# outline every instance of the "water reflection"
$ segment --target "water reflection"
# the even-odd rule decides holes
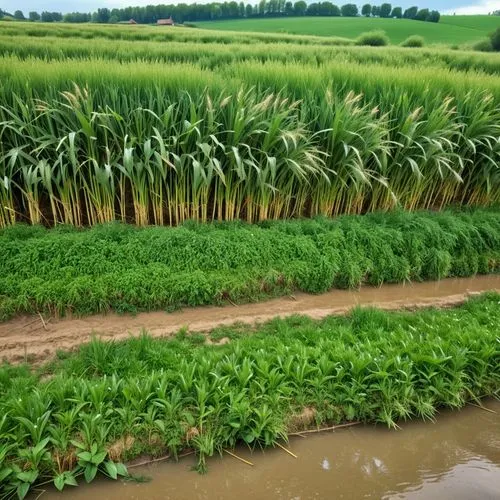
[[[104,481],[71,491],[66,498],[85,499],[96,498],[106,500],[158,499],[187,500],[236,499],[240,500],[281,499],[404,499],[498,499],[500,491],[500,403],[491,401],[487,405],[499,413],[493,414],[471,406],[460,412],[446,412],[439,417],[436,423],[414,422],[402,425],[401,431],[390,431],[382,427],[355,427],[328,434],[313,435],[305,439],[297,438],[289,444],[299,459],[294,459],[279,449],[252,453],[243,448],[237,451],[238,455],[251,460],[256,466],[250,467],[226,456],[223,460],[216,458],[210,461],[208,474],[203,476],[191,471],[193,460],[184,460],[177,464],[160,464],[143,469],[140,473],[152,476],[152,482],[145,484],[118,484]],[[61,498],[54,491],[45,498]]]
[[[324,471],[325,470],[330,470],[330,464],[329,460],[325,457],[322,462],[321,465]]]

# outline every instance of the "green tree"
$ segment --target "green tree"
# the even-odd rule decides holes
[[[285,4],[285,14],[288,16],[292,16],[294,12],[293,5],[291,1],[287,1]]]
[[[412,6],[404,11],[403,17],[409,19],[415,19],[416,16],[418,12],[418,7],[416,6]]]
[[[341,15],[341,11],[339,7],[337,5],[333,4],[331,10],[330,16],[335,17],[340,17]]]
[[[362,7],[361,14],[366,17],[370,17],[372,13],[372,6],[369,4],[364,4]]]
[[[74,13],[67,13],[63,15],[63,22],[70,23],[82,23],[89,22],[91,19],[91,15],[86,13],[72,12]]]
[[[391,4],[387,3],[383,3],[380,7],[380,17],[383,18],[389,18],[392,8]]]
[[[24,20],[26,19],[22,11],[20,10],[16,10],[13,15],[14,19],[19,20]]]
[[[318,4],[318,14],[322,16],[334,16],[339,15],[341,14],[337,14],[338,8],[338,7],[331,2],[330,1],[326,1]]]
[[[239,14],[239,7],[237,2],[236,1],[232,1],[228,3],[228,17],[231,18],[237,18]]]
[[[426,21],[435,23],[439,22],[440,18],[440,14],[438,11],[434,10],[431,10],[426,20]]]
[[[414,18],[415,20],[426,21],[428,16],[429,16],[429,9],[425,8],[426,9],[421,9],[419,10]]]
[[[31,11],[30,13],[29,11],[29,20],[34,22],[35,21],[39,21],[40,19],[40,15],[39,13],[35,11]]]
[[[294,14],[298,16],[303,16],[306,14],[307,8],[307,4],[304,0],[300,0],[294,3]]]
[[[319,15],[319,4],[315,2],[314,2],[312,3],[311,3],[307,6],[306,15],[311,16],[315,16]]]
[[[253,16],[253,6],[251,4],[247,4],[245,10],[246,17],[249,18]]]
[[[259,5],[259,14],[260,16],[264,16],[266,14],[267,10],[267,5],[266,0],[260,0]]]
[[[99,8],[92,16],[92,21],[98,23],[108,23],[111,14],[108,8]]]
[[[346,4],[341,7],[341,12],[343,17],[356,17],[358,14],[358,7],[354,4]]]
[[[394,7],[391,13],[390,17],[394,18],[398,18],[398,19],[402,18],[402,8],[400,7]]]
[[[41,14],[41,21],[44,22],[53,22],[54,20],[51,12],[45,11],[44,10]]]
[[[380,15],[380,6],[377,6],[373,5],[372,8],[372,16],[377,17]]]

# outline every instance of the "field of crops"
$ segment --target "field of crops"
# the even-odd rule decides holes
[[[375,30],[384,30],[390,38],[391,43],[398,44],[411,35],[421,35],[428,44],[470,44],[484,38],[500,25],[500,19],[495,16],[442,16],[439,23],[428,23],[406,19],[391,19],[358,17],[354,18],[332,17],[305,17],[254,19],[241,19],[222,21],[199,22],[195,25],[205,29],[250,32],[287,33],[298,35],[332,36],[336,37],[355,38],[364,32]]]
[[[243,218],[247,221],[385,210],[400,207],[411,210],[443,207],[450,204],[487,205],[500,201],[499,163],[500,87],[497,56],[424,49],[338,47],[336,40],[278,35],[234,35],[175,28],[164,34],[150,27],[123,27],[30,26],[26,24],[1,29],[0,106],[0,227],[22,220],[32,223],[85,225],[120,220],[143,224],[175,224],[190,218],[201,221]],[[104,36],[128,38],[110,48]],[[168,47],[158,38],[169,35]]]
[[[299,36],[280,33],[238,33],[174,27],[0,23],[0,322],[22,314],[34,314],[40,322],[62,315],[178,309],[187,306],[248,302],[298,291],[318,293],[331,289],[500,272],[500,61],[498,55],[438,48],[361,47],[345,37]],[[25,497],[34,487],[52,483],[59,489],[103,474],[114,479],[128,473],[122,462],[145,453],[153,457],[193,449],[204,471],[207,457],[244,441],[250,446],[273,445],[293,430],[355,420],[396,426],[399,418],[432,417],[441,406],[456,407],[499,391],[498,348],[499,296],[491,294],[453,310],[395,314],[357,310],[348,317],[320,322],[295,317],[248,329],[233,327],[210,334],[214,344],[222,335],[232,340],[226,345],[205,345],[205,336],[181,331],[174,340],[155,340],[147,335],[122,343],[93,342],[41,366],[0,364],[0,498]],[[444,24],[416,23],[424,29],[445,28]]]

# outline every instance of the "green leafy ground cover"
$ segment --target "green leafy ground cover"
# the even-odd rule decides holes
[[[141,229],[121,224],[97,226],[90,229],[78,230],[65,227],[49,230],[42,227],[14,226],[0,232],[0,317],[4,319],[19,313],[90,314],[109,310],[126,311],[169,309],[184,306],[254,301],[266,297],[287,294],[296,289],[316,294],[332,288],[353,288],[365,283],[374,285],[411,280],[427,280],[497,272],[500,268],[500,218],[498,209],[465,211],[376,213],[364,216],[345,216],[335,219],[320,218],[289,221],[270,221],[255,225],[242,223],[186,224],[178,228],[152,227]]]

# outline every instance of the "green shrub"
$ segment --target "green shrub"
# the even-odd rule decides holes
[[[500,27],[498,27],[490,36],[490,40],[492,48],[495,51],[500,51]]]
[[[361,34],[356,40],[355,44],[361,46],[384,46],[389,45],[390,41],[384,31],[375,30],[375,31],[366,32]]]
[[[420,36],[416,35],[411,35],[401,43],[402,48],[403,47],[412,47],[410,48],[419,47],[423,47],[424,45],[424,38]]]
[[[483,52],[492,52],[493,48],[491,40],[487,39],[485,39],[478,42],[473,45],[473,50]]]

